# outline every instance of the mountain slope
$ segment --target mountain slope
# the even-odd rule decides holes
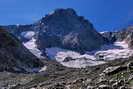
[[[27,49],[22,45],[18,39],[11,34],[0,28],[0,64],[1,62],[0,67],[0,71],[7,71],[14,72],[12,71],[16,72],[15,71],[21,72],[24,71],[22,72],[26,71],[25,72],[31,69],[35,68],[39,68],[43,66],[43,63],[31,53],[30,53],[28,49]]]

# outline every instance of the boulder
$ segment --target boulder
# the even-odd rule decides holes
[[[119,87],[119,89],[128,89],[128,88],[124,86],[120,86],[122,87]]]
[[[73,59],[72,57],[66,57],[63,61],[63,62],[67,62],[72,61],[77,59]]]
[[[114,67],[109,67],[104,70],[103,73],[107,74],[108,75],[112,75],[117,73],[121,71],[126,69],[126,67],[118,66],[112,66]]]
[[[115,89],[119,89],[118,88],[123,86],[125,83],[125,81],[124,80],[120,80],[118,81],[113,84],[112,83],[112,87]]]
[[[109,82],[108,81],[105,77],[100,77],[98,81],[98,83],[102,84],[100,83],[104,84]]]
[[[127,65],[127,69],[130,69],[128,70],[133,69],[133,62],[129,62]]]
[[[99,85],[98,89],[113,89],[108,85]]]
[[[95,87],[93,86],[87,86],[87,89],[95,89]]]

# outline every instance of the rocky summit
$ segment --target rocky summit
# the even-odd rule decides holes
[[[83,17],[82,16],[78,16],[74,10],[69,8],[67,9],[57,9],[53,12],[47,15],[43,18],[37,23],[36,22],[36,27],[35,25],[38,34],[37,35],[37,45],[39,49],[43,50],[44,49],[45,51],[45,48],[58,47],[66,49],[74,50],[79,52],[83,52],[87,50],[93,50],[98,48],[102,45],[106,43],[108,43],[107,42],[104,37],[97,32],[93,26],[92,23],[87,20]]]

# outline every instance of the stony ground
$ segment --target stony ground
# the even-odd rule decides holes
[[[51,62],[48,68],[45,72],[30,74],[24,74],[10,73],[4,72],[0,73],[0,85],[1,89],[3,88],[1,87],[7,87],[5,88],[8,89],[132,89],[133,81],[133,74],[132,63],[133,59],[131,58],[127,59],[129,60],[120,60],[110,61],[109,63],[93,67],[84,68],[80,69],[76,69],[68,68],[62,66],[55,62]],[[10,88],[6,88],[8,87],[10,87]]]

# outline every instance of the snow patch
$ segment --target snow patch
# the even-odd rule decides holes
[[[109,31],[102,31],[104,32],[100,32],[98,33],[103,34]]]
[[[39,71],[40,72],[44,72],[47,68],[47,66],[42,67]]]
[[[39,72],[44,72],[47,68],[47,66],[43,66],[45,67],[37,68],[26,68],[25,70],[30,73]]]
[[[37,48],[36,42],[35,44],[36,40],[37,39],[33,38],[31,40],[25,43],[23,43],[25,47],[29,49],[30,51],[31,52],[36,56],[39,58],[44,58],[41,56],[42,52]]]
[[[35,32],[33,31],[24,31],[26,32],[22,32],[21,35],[21,36],[27,39],[32,39],[32,38],[35,34]]]

